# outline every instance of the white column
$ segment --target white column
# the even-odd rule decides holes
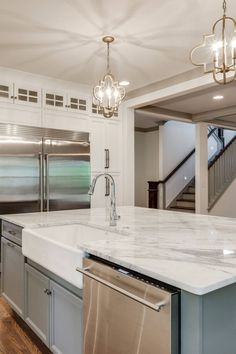
[[[163,142],[164,136],[163,131],[165,128],[164,129],[164,124],[160,124],[159,127],[159,152],[158,150],[159,156],[159,180],[163,180],[165,178],[164,171],[164,159],[165,161],[164,154],[164,150],[163,152],[164,146],[164,140]]]
[[[165,177],[164,172],[164,165],[165,161],[164,150],[164,132],[163,132],[165,128],[164,127],[164,123],[159,125],[159,169],[159,180],[164,180]],[[165,193],[164,188],[165,188],[163,184],[159,184],[158,189],[158,208],[160,209],[164,209],[165,207],[165,200],[164,202],[165,197]]]
[[[135,179],[134,166],[135,168],[134,161],[135,157],[134,144],[135,122],[135,114],[134,109],[123,106],[122,113],[123,138],[123,158],[122,171],[123,179],[122,177],[123,183],[123,205],[135,205]]]
[[[208,214],[208,127],[207,123],[200,122],[196,124],[196,153],[195,168],[196,174],[195,172],[196,188],[196,213],[201,214]]]

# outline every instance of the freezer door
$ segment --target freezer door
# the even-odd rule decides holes
[[[39,155],[35,156],[21,156],[0,156],[0,214],[17,213],[40,211],[40,164]]]
[[[88,193],[90,182],[90,158],[89,154],[79,154],[46,154],[45,157],[45,210],[62,210],[71,209],[90,208],[90,199]]]
[[[0,137],[1,154],[0,155],[0,214],[13,213],[19,213],[40,211],[41,205],[41,194],[42,190],[41,179],[41,167],[42,167],[40,150],[41,152],[42,140],[37,140],[33,141],[14,137]]]

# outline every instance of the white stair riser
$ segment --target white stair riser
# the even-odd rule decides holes
[[[186,199],[191,201],[195,201],[195,194],[191,194],[183,193],[180,198],[181,200],[181,198]]]
[[[193,201],[176,201],[176,205],[179,207],[185,208],[185,207],[189,208],[187,207],[195,208],[195,202]]]
[[[188,192],[193,193],[195,193],[195,187],[189,187],[188,190]]]

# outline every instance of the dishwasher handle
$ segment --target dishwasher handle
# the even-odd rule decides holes
[[[163,307],[167,305],[167,302],[164,300],[154,304],[139,297],[105,280],[95,275],[88,271],[92,268],[90,267],[81,268],[77,267],[76,270],[77,271],[85,276],[86,276],[96,281],[113,290],[133,300],[158,312],[160,312]]]

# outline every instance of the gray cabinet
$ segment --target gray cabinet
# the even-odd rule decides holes
[[[51,332],[51,349],[53,353],[60,354],[82,354],[82,300],[77,297],[70,292],[65,289],[57,284],[51,280],[51,312],[50,310],[51,318],[51,326],[50,324]]]
[[[49,346],[49,315],[50,293],[49,289],[50,285],[50,282],[48,278],[33,268],[26,264],[25,265],[25,321],[47,346]]]
[[[21,247],[3,237],[1,239],[1,259],[2,265],[1,288],[1,292],[4,299],[8,302],[15,312],[17,312],[24,319],[24,257],[22,254]]]
[[[25,321],[31,328],[51,350],[54,354],[82,354],[82,300],[66,289],[52,280],[47,276],[28,264],[25,264]]]

